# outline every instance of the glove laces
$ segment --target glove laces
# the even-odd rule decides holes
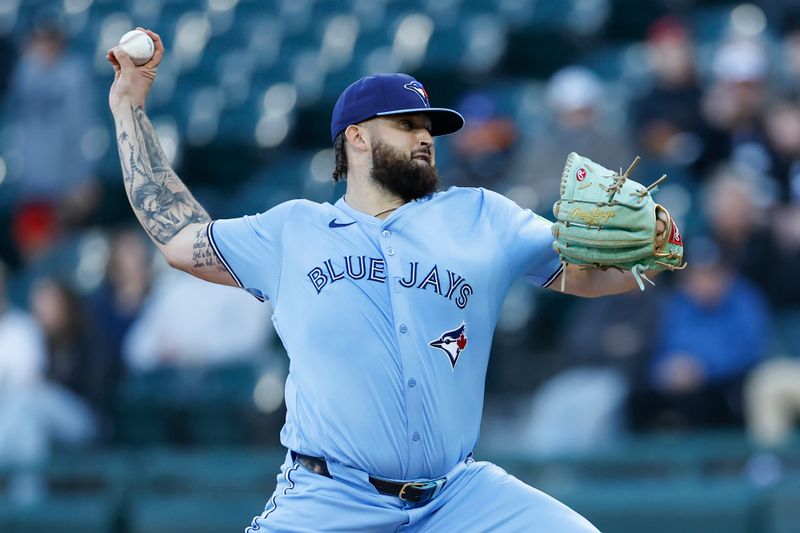
[[[655,286],[655,283],[647,277],[645,273],[647,269],[644,265],[640,264],[636,264],[631,268],[631,272],[633,276],[636,281],[638,286],[641,291],[645,290],[644,284],[642,280],[647,281],[650,285]]]

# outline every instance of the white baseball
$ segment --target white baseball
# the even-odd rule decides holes
[[[119,42],[119,46],[126,52],[136,66],[140,66],[148,62],[153,56],[155,49],[154,42],[148,34],[140,30],[131,30],[122,36]]]

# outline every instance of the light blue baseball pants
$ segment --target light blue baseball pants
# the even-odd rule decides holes
[[[329,461],[328,467],[333,479],[312,472],[293,460],[288,452],[275,491],[260,516],[255,517],[245,532],[377,532],[457,532],[600,533],[593,525],[570,508],[551,497],[525,484],[492,463],[474,461],[470,457],[447,473],[447,483],[434,499],[421,505],[405,502],[396,497],[378,493],[365,472]]]

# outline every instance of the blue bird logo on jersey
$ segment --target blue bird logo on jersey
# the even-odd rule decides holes
[[[462,321],[461,325],[456,329],[445,332],[437,339],[430,342],[429,346],[439,349],[446,353],[454,369],[461,353],[467,347],[467,338],[465,332],[465,323]]]
[[[430,107],[429,99],[427,91],[424,88],[421,83],[417,81],[413,81],[404,85],[404,88],[413,92],[419,96],[423,103],[424,107]]]

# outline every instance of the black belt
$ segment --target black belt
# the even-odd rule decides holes
[[[396,497],[404,501],[415,503],[424,503],[434,498],[441,491],[447,480],[445,476],[434,480],[415,482],[394,481],[370,475],[369,480],[379,493]],[[292,459],[313,472],[332,479],[325,459],[305,455],[292,451],[291,455]]]

